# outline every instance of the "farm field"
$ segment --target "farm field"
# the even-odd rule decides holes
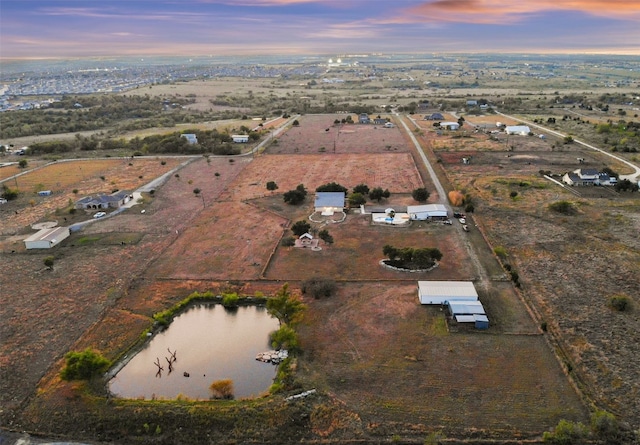
[[[334,181],[351,188],[360,183],[390,189],[391,197],[379,205],[412,205],[411,190],[425,185],[432,193],[429,203],[439,200],[429,179],[421,176],[402,129],[355,125],[334,128],[335,115],[305,115],[262,154],[253,158],[198,158],[184,166],[140,206],[88,227],[53,251],[57,261],[52,272],[44,269],[43,258],[51,252],[9,252],[23,226],[47,217],[54,209],[23,206],[17,215],[1,214],[3,231],[1,259],[21,276],[19,286],[14,276],[0,275],[0,289],[11,289],[11,300],[2,301],[2,369],[0,389],[4,423],[61,434],[83,419],[90,420],[80,437],[94,438],[122,432],[117,422],[128,412],[153,413],[145,404],[115,402],[116,410],[93,402],[57,377],[64,353],[90,346],[115,359],[137,344],[143,330],[151,326],[151,315],[176,303],[194,290],[272,293],[287,281],[298,294],[301,281],[316,275],[332,277],[338,284],[337,294],[321,301],[303,297],[310,308],[300,333],[304,352],[297,363],[301,388],[317,387],[322,397],[305,402],[304,409],[313,414],[304,426],[304,440],[387,439],[397,436],[418,442],[435,430],[455,437],[536,438],[563,419],[588,422],[587,406],[570,383],[575,379],[587,397],[634,421],[623,408],[633,406],[636,346],[629,344],[638,322],[636,315],[611,312],[606,306],[607,277],[616,277],[616,292],[633,296],[637,275],[639,219],[636,196],[598,198],[598,209],[586,198],[578,200],[580,212],[573,217],[551,215],[545,206],[561,197],[576,198],[539,177],[538,170],[565,170],[575,163],[576,149],[551,150],[549,141],[526,139],[512,150],[480,133],[461,138],[426,130],[419,140],[440,160],[436,171],[451,187],[472,194],[476,206],[473,231],[468,237],[458,227],[420,222],[403,229],[371,225],[369,216],[350,211],[343,223],[316,226],[330,231],[335,242],[319,251],[282,247],[279,242],[291,223],[311,215],[315,187]],[[438,308],[420,306],[416,292],[417,279],[458,280],[478,279],[477,265],[470,260],[469,249],[474,248],[490,279],[479,291],[493,325],[486,333],[452,325]],[[91,178],[69,175],[68,183],[59,181],[66,202],[72,189],[101,191],[101,173],[112,186],[135,188],[158,174],[159,160],[150,160],[146,171],[136,160],[108,166],[97,162]],[[439,248],[445,256],[436,270],[408,275],[380,267],[383,245]],[[520,273],[522,288],[518,290],[507,280],[490,249],[503,245],[509,261]],[[310,193],[301,207],[284,204],[282,194],[302,183]],[[175,438],[181,422],[166,414],[165,439]],[[610,339],[629,350],[609,357]],[[595,247],[599,253],[583,267],[574,266]],[[601,332],[602,323],[615,326],[609,339]],[[166,160],[166,171],[184,160]],[[269,180],[277,183],[278,191],[266,190]],[[587,160],[597,166],[603,160],[594,155]],[[564,362],[558,361],[553,348],[560,348]],[[533,307],[535,318],[530,316],[523,299]],[[462,156],[472,157],[470,165],[462,165]],[[549,334],[540,330],[541,320],[547,323]]]

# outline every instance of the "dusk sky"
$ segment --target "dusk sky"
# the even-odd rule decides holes
[[[17,58],[58,58],[91,56],[309,54],[414,53],[487,52],[537,53],[559,52],[578,53],[640,54],[640,0],[277,0],[66,0],[0,0],[0,57],[4,59]]]

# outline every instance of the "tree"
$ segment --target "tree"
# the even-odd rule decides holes
[[[305,220],[300,220],[293,224],[291,228],[292,232],[298,237],[304,234],[304,233],[308,233],[311,228],[311,227],[310,223]]]
[[[212,382],[209,388],[212,393],[212,398],[219,399],[223,399],[230,400],[234,398],[233,391],[234,393],[234,387],[232,379],[223,379]]]
[[[99,353],[88,348],[81,352],[70,352],[65,356],[66,364],[61,373],[62,380],[88,380],[102,373],[110,366],[110,362]]]
[[[369,187],[365,184],[359,184],[353,188],[353,193],[359,193],[363,195],[363,196],[368,195],[370,191]]]
[[[272,191],[276,190],[278,189],[278,185],[274,181],[270,181],[266,183],[266,186],[267,190]]]
[[[296,127],[299,126],[299,122],[297,119],[293,121],[292,125]]]
[[[392,260],[398,257],[399,253],[398,249],[390,245],[385,245],[383,248],[383,253],[388,259]]]
[[[617,191],[626,191],[628,190],[632,192],[637,191],[638,191],[639,187],[638,184],[633,183],[629,180],[628,179],[624,179],[621,181],[617,182],[614,188]]]
[[[20,160],[18,164],[21,169],[22,167],[22,169],[26,168],[28,164],[27,160],[23,159],[21,160]]]
[[[266,306],[268,313],[278,319],[281,326],[284,324],[291,326],[295,325],[301,321],[303,314],[306,309],[306,305],[297,297],[290,294],[288,283],[285,283],[281,289],[271,298],[267,299]]]
[[[320,231],[318,235],[320,239],[322,239],[325,243],[330,244],[331,244],[335,241],[334,240],[331,234],[325,229],[324,229]]]
[[[352,193],[348,198],[349,206],[352,207],[358,207],[365,204],[366,203],[366,199],[364,195],[360,193]]]
[[[412,191],[412,195],[413,199],[419,202],[426,202],[428,199],[430,195],[426,188],[418,188]]]
[[[372,200],[376,200],[378,202],[389,197],[390,193],[388,189],[383,190],[383,189],[379,187],[375,187],[377,188],[372,189],[369,194],[369,198]]]
[[[348,189],[345,187],[335,182],[330,183],[319,186],[316,190],[316,192],[342,192],[346,193]]]
[[[300,350],[299,342],[297,333],[293,328],[288,325],[282,325],[279,329],[275,331],[270,334],[271,346],[277,350],[284,349],[290,352],[296,352]]]
[[[193,191],[193,192],[197,197],[200,194],[201,190],[199,188],[195,188]]]
[[[544,432],[542,441],[554,444],[563,445],[580,444],[588,434],[587,428],[580,422],[576,423],[562,419],[558,423],[553,432]]]
[[[44,258],[43,262],[46,267],[50,270],[54,270],[53,269],[55,258],[54,256],[48,256]]]
[[[302,203],[305,199],[306,193],[298,189],[294,189],[284,193],[283,198],[285,203],[292,205],[297,205]]]
[[[619,423],[614,415],[604,410],[597,410],[591,417],[591,429],[594,435],[605,443],[609,444],[619,443],[620,429]]]

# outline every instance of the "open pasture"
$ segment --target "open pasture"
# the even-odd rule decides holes
[[[358,115],[350,115],[356,124],[333,124],[336,119],[341,120],[346,118],[347,114],[324,114],[322,115],[306,115],[298,118],[300,125],[292,127],[288,131],[277,138],[277,142],[270,145],[268,152],[272,154],[316,154],[321,153],[334,154],[350,154],[396,152],[407,152],[408,148],[401,129],[396,126],[392,128],[386,128],[382,125],[366,124],[358,124]]]

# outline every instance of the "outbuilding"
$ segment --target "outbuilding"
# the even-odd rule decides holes
[[[28,237],[24,241],[26,249],[47,249],[52,248],[70,235],[70,231],[68,227],[55,227],[53,228],[49,228],[43,229]]]
[[[511,135],[528,135],[532,132],[531,131],[529,127],[525,125],[520,125],[516,126],[506,126],[505,130],[506,134]]]
[[[433,218],[447,218],[448,216],[447,208],[441,204],[426,204],[428,205],[407,206],[407,212],[409,215],[411,220],[425,220]]]
[[[249,136],[247,135],[232,135],[232,139],[234,143],[247,143],[249,140]]]
[[[455,131],[459,129],[460,125],[458,122],[441,122],[440,124],[440,128],[443,128],[449,130]]]
[[[474,301],[478,300],[478,295],[473,283],[466,281],[418,281],[418,293],[420,304],[436,304],[443,305],[450,301],[458,300],[467,301]]]

